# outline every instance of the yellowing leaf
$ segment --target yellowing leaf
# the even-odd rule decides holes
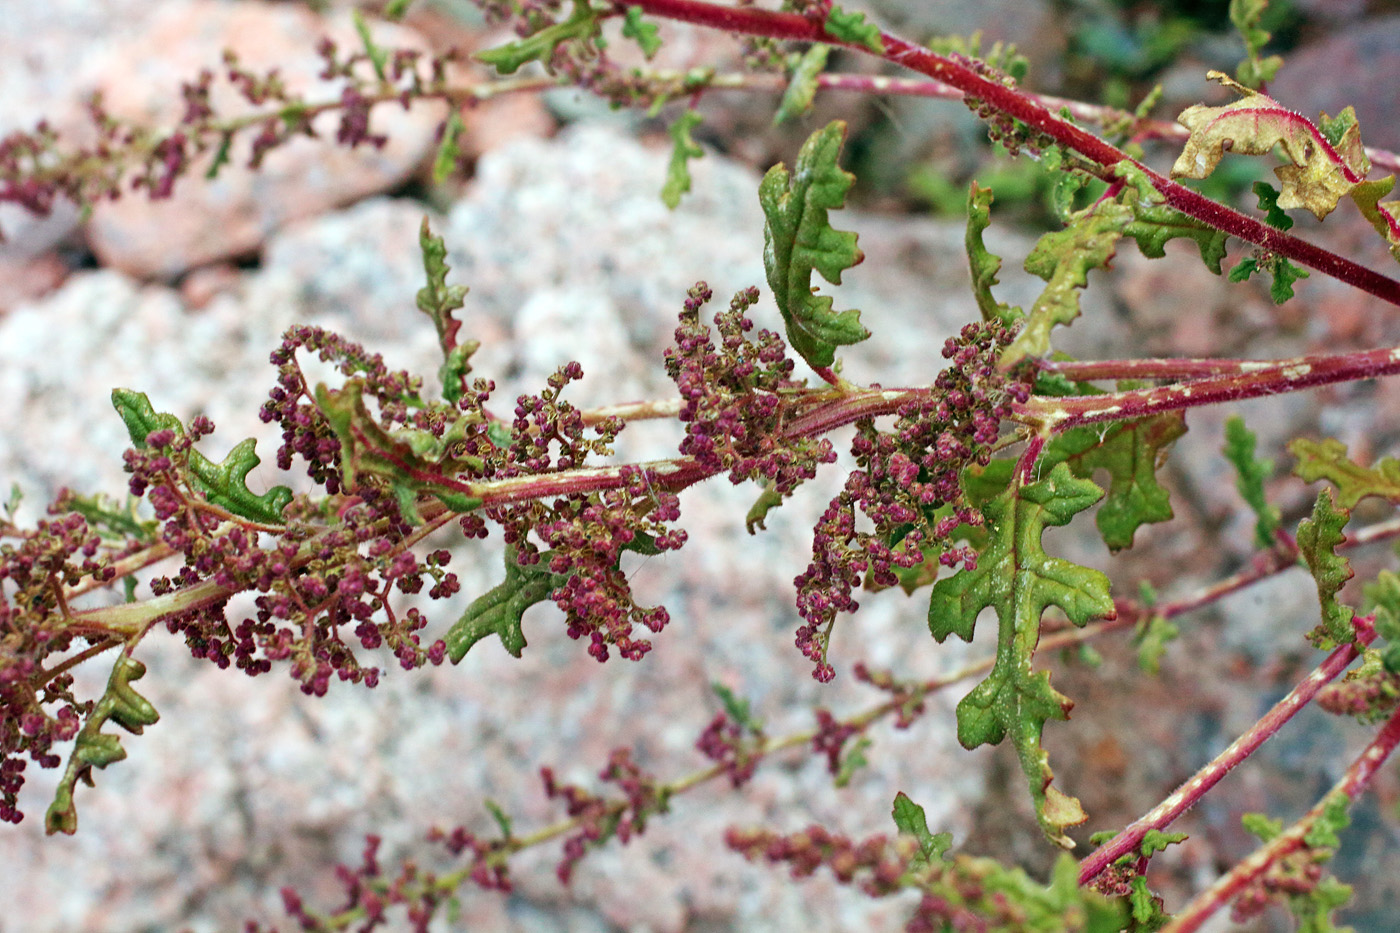
[[[1378,233],[1388,241],[1391,255],[1400,262],[1400,201],[1379,202],[1381,198],[1390,193],[1396,183],[1393,175],[1382,179],[1361,182],[1351,190],[1350,195],[1362,213]]]
[[[1190,137],[1171,171],[1172,178],[1205,178],[1214,171],[1225,151],[1249,155],[1266,155],[1279,146],[1290,163],[1274,170],[1283,187],[1278,203],[1282,209],[1306,208],[1321,220],[1363,179],[1371,166],[1363,150],[1354,113],[1349,106],[1334,120],[1323,114],[1323,124],[1337,131],[1331,140],[1315,124],[1271,98],[1238,84],[1222,73],[1212,71],[1207,75],[1243,95],[1240,100],[1217,108],[1198,104],[1184,110],[1177,120],[1190,131]]]

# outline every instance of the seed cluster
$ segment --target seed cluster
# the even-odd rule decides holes
[[[851,593],[865,578],[873,586],[887,587],[898,583],[896,568],[909,569],[932,559],[947,568],[975,568],[977,553],[972,547],[954,544],[957,528],[983,524],[982,514],[964,497],[960,480],[965,467],[987,463],[1012,403],[1029,398],[1029,384],[996,369],[997,356],[1015,335],[1000,323],[967,325],[957,337],[948,339],[941,353],[951,364],[937,376],[932,389],[901,406],[891,430],[879,430],[871,418],[859,421],[851,450],[859,466],[849,474],[843,491],[833,498],[816,526],[812,563],[795,580],[798,610],[804,621],[795,634],[797,647],[814,663],[814,678],[825,683],[834,678],[834,669],[825,658],[835,616],[859,608]],[[874,525],[872,532],[858,529],[857,510]]]

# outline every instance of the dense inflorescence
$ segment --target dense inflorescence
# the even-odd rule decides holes
[[[731,482],[760,481],[781,498],[790,494],[798,485],[814,476],[818,467],[837,459],[831,443],[826,438],[789,437],[784,434],[785,395],[804,384],[792,378],[794,365],[780,336],[766,329],[749,338],[754,324],[745,314],[759,299],[758,289],[750,288],[735,294],[728,310],[713,317],[720,341],[717,346],[709,327],[700,321],[700,310],[713,294],[703,281],[690,290],[675,333],[676,346],[666,350],[666,371],[681,392],[682,404],[679,419],[687,428],[679,451],[713,472],[728,471]]]
[[[981,526],[982,514],[963,496],[962,473],[967,466],[988,463],[1002,424],[1013,404],[1029,397],[1029,386],[1019,378],[1002,373],[996,365],[999,352],[1009,344],[1014,334],[1000,323],[966,325],[958,337],[947,340],[942,352],[951,365],[937,376],[932,390],[903,404],[890,431],[879,430],[871,419],[860,420],[851,449],[859,467],[849,473],[844,489],[830,503],[815,528],[812,563],[796,579],[798,611],[806,623],[797,630],[796,644],[815,665],[814,676],[825,683],[835,675],[825,656],[836,614],[859,608],[851,593],[865,578],[874,586],[887,587],[898,583],[897,569],[910,569],[931,560],[948,568],[975,567],[977,554],[973,547],[954,543],[959,528]],[[857,509],[874,525],[871,531],[858,530]]]

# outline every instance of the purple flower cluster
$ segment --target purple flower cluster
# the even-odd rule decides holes
[[[971,324],[945,343],[942,354],[951,364],[938,375],[931,390],[903,404],[890,431],[879,430],[871,419],[860,420],[851,449],[859,468],[850,472],[844,489],[829,504],[814,530],[813,561],[795,580],[798,610],[805,622],[796,632],[796,645],[814,664],[814,678],[827,683],[835,674],[825,655],[836,615],[859,608],[851,593],[865,580],[872,587],[886,587],[899,583],[898,573],[932,560],[947,568],[976,567],[976,550],[954,544],[957,528],[982,524],[982,514],[965,499],[961,485],[964,468],[988,463],[1002,423],[1014,402],[1023,402],[1029,395],[1028,383],[997,370],[996,359],[1014,335],[1000,323]],[[874,525],[870,532],[858,529],[857,509]]]
[[[599,772],[599,778],[623,791],[621,799],[610,799],[590,792],[576,785],[559,785],[551,769],[543,766],[540,773],[549,799],[561,798],[565,801],[568,815],[579,823],[578,828],[565,839],[563,857],[555,870],[562,884],[568,884],[575,866],[584,856],[590,846],[597,847],[615,836],[625,845],[634,836],[642,833],[651,814],[667,811],[669,795],[653,776],[643,771],[632,759],[630,750],[624,747],[612,749],[607,765]]]
[[[751,479],[763,482],[776,494],[785,498],[800,484],[814,476],[819,465],[834,462],[837,454],[826,438],[786,437],[783,432],[784,394],[803,385],[792,378],[794,366],[779,335],[763,329],[751,340],[747,335],[754,327],[746,312],[759,299],[758,289],[750,288],[735,294],[727,311],[715,315],[714,322],[720,340],[717,346],[709,327],[701,322],[699,311],[713,294],[703,281],[691,289],[675,333],[676,345],[666,351],[666,371],[683,396],[679,420],[686,425],[686,435],[678,449],[710,471],[727,471],[735,484]]]

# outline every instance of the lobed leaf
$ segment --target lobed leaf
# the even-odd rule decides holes
[[[1195,105],[1182,112],[1177,120],[1191,132],[1186,145],[1171,170],[1172,178],[1205,178],[1213,172],[1226,150],[1247,155],[1265,155],[1280,147],[1290,163],[1274,170],[1283,187],[1277,204],[1281,209],[1307,208],[1320,220],[1336,208],[1338,201],[1362,181],[1370,168],[1350,106],[1337,117],[1347,126],[1332,142],[1313,123],[1264,94],[1258,93],[1213,70],[1207,75],[1244,95],[1240,100],[1218,107]]]
[[[997,614],[999,627],[997,655],[992,672],[957,705],[959,741],[967,748],[998,743],[1009,734],[1018,752],[1044,832],[1059,845],[1073,845],[1063,830],[1086,819],[1078,801],[1052,787],[1053,774],[1039,737],[1047,719],[1065,719],[1073,703],[1050,687],[1048,672],[1033,672],[1032,659],[1039,640],[1042,613],[1052,605],[1061,609],[1076,626],[1116,614],[1105,574],[1046,554],[1040,541],[1046,527],[1063,525],[1102,498],[1103,491],[1091,481],[1074,476],[1068,464],[1059,463],[1043,479],[1028,485],[1010,484],[1005,491],[982,506],[989,534],[975,569],[965,569],[934,584],[929,609],[929,630],[940,643],[951,634],[971,641],[978,614],[990,606]]]
[[[434,158],[432,170],[433,183],[440,185],[449,177],[456,166],[461,154],[459,138],[465,127],[459,108],[453,106],[443,127],[442,137]]]
[[[1282,58],[1276,55],[1261,58],[1260,53],[1272,35],[1260,25],[1268,5],[1268,0],[1231,0],[1228,12],[1231,22],[1239,32],[1246,46],[1246,59],[1237,67],[1236,78],[1242,84],[1254,89],[1273,79],[1283,62]]]
[[[793,117],[805,115],[811,111],[818,86],[818,78],[826,66],[830,47],[823,44],[815,44],[803,54],[793,69],[786,89],[773,119],[773,125],[778,125]]]
[[[1322,614],[1322,624],[1308,636],[1322,651],[1355,640],[1355,632],[1352,625],[1353,609],[1337,600],[1337,595],[1342,587],[1353,575],[1349,562],[1336,554],[1336,548],[1347,539],[1341,531],[1350,519],[1350,511],[1344,508],[1339,510],[1334,506],[1331,489],[1323,489],[1316,502],[1311,518],[1300,523],[1297,535],[1298,548],[1316,583]]]
[[[447,276],[450,270],[446,262],[447,251],[443,237],[432,235],[426,215],[420,226],[420,247],[427,283],[416,295],[416,306],[433,320],[444,356],[444,362],[438,373],[444,399],[453,404],[462,397],[465,378],[471,371],[470,358],[481,346],[474,340],[459,342],[457,337],[461,324],[453,313],[462,308],[469,289],[463,285],[447,285]]]
[[[659,28],[656,24],[645,21],[642,17],[642,11],[640,7],[633,6],[627,8],[621,35],[636,42],[642,51],[646,59],[650,61],[660,49],[662,42],[659,36]]]
[[[1307,483],[1325,480],[1333,484],[1337,489],[1340,504],[1346,508],[1353,508],[1361,499],[1371,496],[1383,498],[1393,503],[1400,503],[1400,460],[1390,457],[1381,458],[1371,467],[1364,467],[1348,458],[1346,445],[1334,438],[1317,441],[1299,437],[1288,444],[1289,451],[1297,459],[1293,472]]]
[[[952,844],[952,834],[947,832],[935,834],[929,830],[924,809],[902,791],[897,793],[893,803],[892,816],[899,833],[913,837],[918,842],[920,851],[910,861],[909,867],[914,870],[931,866],[946,860]]]
[[[816,295],[810,279],[815,271],[829,282],[839,286],[843,271],[860,263],[865,258],[857,246],[857,234],[831,228],[827,212],[841,208],[855,177],[838,166],[838,159],[846,136],[846,123],[835,121],[813,134],[801,148],[792,174],[781,163],[768,171],[759,188],[759,199],[766,218],[764,260],[767,278],[785,323],[789,344],[814,368],[827,368],[834,362],[836,346],[854,344],[871,336],[860,323],[858,310],[832,311],[832,297]]]
[[[1114,174],[1123,180],[1136,197],[1126,196],[1125,201],[1134,210],[1134,218],[1124,227],[1123,234],[1135,239],[1142,254],[1150,258],[1163,258],[1166,241],[1177,238],[1186,238],[1195,242],[1204,263],[1214,274],[1221,275],[1221,264],[1226,254],[1227,234],[1166,205],[1164,196],[1154,188],[1146,173],[1132,161],[1126,160],[1113,167]]]
[[[1256,457],[1256,435],[1247,429],[1241,416],[1234,415],[1226,420],[1224,454],[1237,470],[1236,489],[1256,515],[1255,534],[1255,546],[1264,549],[1274,548],[1278,530],[1281,526],[1281,514],[1279,508],[1268,503],[1263,483],[1272,475],[1274,464],[1272,460],[1261,460]]]
[[[972,277],[973,291],[984,321],[998,320],[1008,326],[1018,324],[1026,316],[1021,309],[996,300],[991,288],[998,284],[998,275],[1002,266],[1002,260],[987,249],[983,241],[983,234],[990,225],[990,206],[994,199],[992,188],[980,188],[974,179],[970,187],[967,202],[968,220],[965,237],[965,245]]]
[[[558,46],[564,42],[598,35],[600,11],[594,9],[587,0],[573,0],[572,12],[565,20],[549,25],[527,37],[513,41],[501,46],[476,53],[473,57],[484,64],[495,67],[500,74],[511,75],[527,62],[534,61],[549,62]]]
[[[1050,351],[1049,335],[1054,325],[1070,323],[1080,315],[1080,290],[1086,286],[1088,270],[1106,265],[1114,255],[1116,243],[1135,216],[1132,207],[1111,200],[1101,201],[1077,215],[1066,229],[1044,234],[1025,261],[1025,270],[1044,279],[1047,285],[1031,308],[1023,329],[1003,354],[998,366],[1004,369],[1028,357],[1040,357]]]
[[[235,445],[223,461],[217,465],[193,448],[188,451],[186,477],[191,489],[210,503],[248,520],[268,524],[281,524],[283,511],[293,498],[292,490],[285,486],[275,486],[262,495],[256,495],[247,488],[247,475],[262,462],[255,451],[255,439],[247,438]],[[111,392],[112,403],[125,423],[134,448],[147,449],[147,435],[155,431],[170,430],[181,436],[186,433],[181,421],[173,414],[154,411],[147,394],[119,388]]]
[[[1391,256],[1400,262],[1400,200],[1381,203],[1380,199],[1390,193],[1395,183],[1396,178],[1392,175],[1382,179],[1361,182],[1352,189],[1350,194],[1355,204],[1375,230],[1388,242]]]
[[[56,832],[72,835],[77,829],[77,816],[73,797],[78,779],[93,787],[92,769],[101,769],[128,756],[118,736],[100,731],[109,721],[132,734],[141,735],[145,727],[159,721],[159,715],[151,703],[135,691],[130,683],[143,677],[146,671],[145,665],[122,652],[117,658],[103,694],[96,702],[79,731],[64,774],[59,783],[45,818],[46,832],[51,835]]]
[[[879,28],[866,20],[864,13],[859,11],[847,12],[833,5],[829,11],[825,26],[827,34],[841,41],[862,46],[877,54],[883,54],[884,46]]]
[[[527,565],[518,563],[516,550],[509,546],[505,555],[505,579],[471,603],[445,636],[448,657],[454,664],[459,663],[476,643],[491,634],[497,634],[506,652],[519,659],[527,643],[522,628],[523,614],[532,606],[548,599],[555,588],[566,582],[567,576],[550,573],[548,553],[540,555],[539,562]]]
[[[687,109],[673,122],[668,131],[673,141],[672,155],[668,166],[666,179],[661,192],[662,201],[669,209],[676,209],[683,195],[690,190],[692,181],[688,165],[690,160],[704,156],[704,150],[693,140],[691,133],[702,121],[701,115],[693,109]]]

